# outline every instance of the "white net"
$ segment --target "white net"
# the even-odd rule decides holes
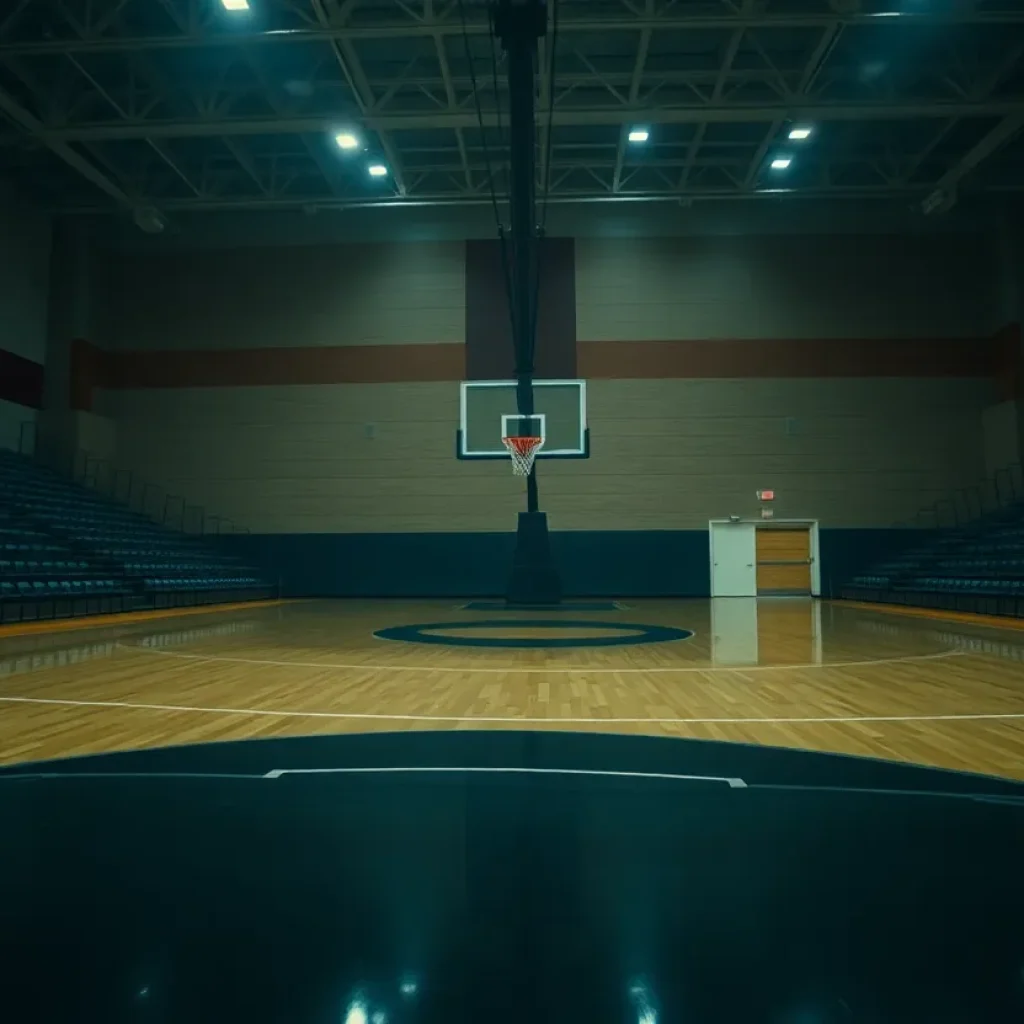
[[[513,471],[515,475],[524,477],[530,474],[537,453],[543,444],[545,439],[538,437],[512,436],[502,438],[503,443],[511,456],[513,464]]]

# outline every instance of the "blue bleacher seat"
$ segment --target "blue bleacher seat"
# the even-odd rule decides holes
[[[920,603],[990,614],[1024,616],[1024,505],[1019,504],[992,514],[962,528],[946,531],[897,560],[881,564],[849,581],[840,591],[843,597],[906,603]]]
[[[105,610],[141,605],[170,605],[231,598],[269,596],[270,590],[259,576],[202,540],[169,530],[66,479],[27,458],[0,449],[0,615],[6,621],[26,612],[15,606],[31,601],[44,602],[50,610],[72,604],[71,612]]]

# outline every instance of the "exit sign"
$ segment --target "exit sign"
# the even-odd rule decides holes
[[[773,501],[775,497],[774,490],[760,490],[756,492],[758,500],[763,501]]]

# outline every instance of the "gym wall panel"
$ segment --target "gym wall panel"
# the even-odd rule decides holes
[[[989,385],[971,380],[591,381],[589,392],[592,456],[590,460],[542,462],[539,474],[541,500],[555,530],[705,530],[708,517],[755,512],[758,487],[777,490],[777,515],[820,519],[825,526],[887,527],[955,488],[979,480],[983,465],[981,422]],[[259,532],[438,532],[510,530],[522,505],[522,487],[504,462],[459,462],[453,455],[458,386],[441,382],[333,386],[101,391],[97,409],[119,422],[117,462]]]
[[[118,421],[117,463],[255,531],[268,533],[500,531],[510,529],[521,488],[505,463],[466,463],[454,458],[454,435],[458,411],[458,386],[454,383],[430,383],[98,392],[97,409]]]
[[[821,339],[972,336],[989,328],[998,288],[991,248],[980,236],[742,236],[678,238],[580,238],[576,247],[577,334],[581,341],[760,338]]]
[[[466,380],[494,380],[509,379],[515,376],[515,359],[508,299],[508,288],[500,241],[468,240],[466,244],[466,310],[465,333]],[[535,372],[538,377],[572,379],[577,378],[577,352],[574,242],[573,238],[545,238],[540,242],[537,271],[537,295]]]
[[[766,380],[640,381],[591,381],[588,387],[592,455],[588,461],[556,463],[544,467],[540,490],[554,526],[566,529],[705,529],[709,517],[756,514],[756,489],[776,489],[776,516],[814,518],[835,527],[887,527],[956,488],[980,481],[983,474],[982,412],[992,391],[990,381],[935,379]]]
[[[998,350],[991,342],[984,261],[971,238],[722,237],[663,239],[577,237],[574,244],[578,374],[588,378],[592,459],[540,464],[540,506],[549,512],[555,549],[570,594],[707,594],[707,519],[715,516],[756,514],[755,489],[772,486],[778,493],[777,515],[821,519],[824,581],[906,543],[907,532],[888,528],[952,489],[980,480],[984,471],[983,409],[995,402]],[[117,425],[115,462],[252,530],[251,548],[295,594],[452,595],[501,592],[524,488],[504,462],[460,462],[453,456],[459,379],[466,375],[467,271],[464,242],[205,250],[155,249],[114,257],[100,309],[99,356],[81,359],[86,408]]]
[[[50,219],[0,185],[0,447],[17,447],[19,426],[22,422],[35,419],[37,410],[42,406],[46,343],[47,297],[50,243]]]
[[[357,245],[111,253],[104,277],[99,323],[102,345],[113,350],[152,351],[226,350],[326,346],[409,345],[461,342],[464,334],[464,247],[460,242]]]

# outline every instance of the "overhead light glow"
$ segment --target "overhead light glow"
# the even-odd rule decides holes
[[[350,132],[340,132],[335,137],[335,142],[342,150],[353,150],[359,147],[359,140],[356,135]]]
[[[365,1004],[359,1000],[355,1000],[348,1006],[344,1020],[344,1024],[367,1024],[368,1020],[368,1016]]]
[[[791,165],[792,161],[790,157],[777,157],[771,161],[770,167],[774,170],[782,170],[786,169]]]
[[[417,991],[417,983],[411,978],[404,978],[400,984],[400,991],[403,996],[410,997],[416,995]]]
[[[386,166],[382,164],[371,164],[368,168],[368,172],[371,177],[382,177],[386,176],[388,172]]]
[[[250,7],[248,0],[221,0],[222,6],[228,11],[235,12],[248,11]]]
[[[788,139],[796,141],[802,141],[808,139],[812,133],[812,129],[808,127],[793,127],[788,134]]]
[[[649,131],[644,128],[634,128],[628,132],[628,141],[632,143],[642,143],[647,141],[649,137]]]

